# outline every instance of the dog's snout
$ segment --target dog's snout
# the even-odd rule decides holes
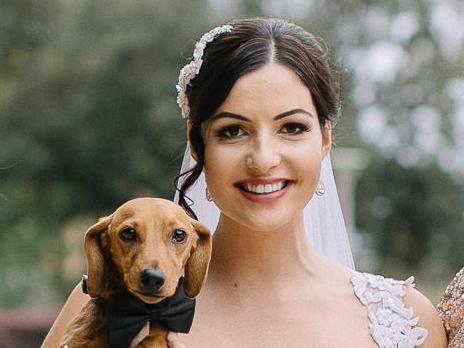
[[[166,278],[165,274],[161,271],[153,268],[148,268],[150,269],[146,269],[141,272],[141,282],[143,286],[146,290],[155,291],[159,289],[164,285]]]

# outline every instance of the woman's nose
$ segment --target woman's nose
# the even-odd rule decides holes
[[[245,163],[248,170],[254,174],[252,175],[264,175],[270,172],[271,169],[279,165],[281,161],[281,156],[280,151],[277,145],[270,139],[265,138],[261,138],[256,140],[250,152],[245,159]]]

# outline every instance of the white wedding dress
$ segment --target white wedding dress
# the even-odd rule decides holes
[[[417,326],[418,318],[414,316],[413,310],[406,307],[403,301],[406,286],[414,286],[414,278],[411,277],[405,281],[400,281],[373,274],[352,271],[351,281],[355,295],[360,301],[367,311],[371,336],[380,348],[413,348],[421,345],[425,340],[428,333],[426,329]]]

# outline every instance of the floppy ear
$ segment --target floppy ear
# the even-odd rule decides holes
[[[205,282],[211,256],[212,244],[212,239],[211,234],[207,228],[195,220],[192,220],[192,224],[197,232],[198,238],[196,246],[194,246],[190,256],[186,263],[185,270],[184,290],[186,295],[191,298],[197,296]]]
[[[85,239],[84,243],[87,260],[88,277],[85,285],[87,292],[92,298],[99,297],[105,290],[108,280],[108,265],[106,265],[106,261],[103,253],[101,236],[107,229],[111,221],[111,215],[100,219],[99,221],[88,229],[85,235]]]

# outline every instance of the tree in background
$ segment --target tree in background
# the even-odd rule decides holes
[[[463,7],[459,0],[426,1],[394,0],[388,2],[340,0],[322,2],[295,0],[208,0],[181,1],[141,0],[128,2],[123,0],[74,1],[66,0],[22,1],[4,0],[0,6],[0,147],[0,210],[0,277],[5,281],[0,293],[0,307],[59,302],[78,278],[79,271],[72,272],[66,260],[80,245],[85,228],[122,202],[134,196],[153,195],[171,198],[174,192],[173,179],[177,173],[184,146],[184,122],[175,103],[175,86],[179,69],[191,54],[194,41],[205,31],[229,18],[259,15],[283,16],[325,39],[335,66],[340,66],[343,85],[343,116],[335,132],[336,145],[361,147],[371,153],[372,162],[360,179],[357,198],[357,221],[363,237],[376,254],[375,270],[389,275],[435,268],[433,276],[440,274],[445,280],[462,260],[462,174],[464,170],[464,81],[462,74],[464,51]],[[78,258],[78,268],[84,266]]]
[[[374,260],[368,257],[364,260],[360,257],[360,263],[371,269],[382,270],[397,276],[405,277],[412,273],[418,273],[420,281],[431,283],[439,287],[441,283],[446,282],[450,275],[462,266],[464,238],[463,229],[464,187],[434,164],[423,167],[403,168],[394,160],[385,161],[374,160],[362,174],[357,189],[357,198],[359,203],[357,213],[358,226],[363,235],[367,234],[366,246],[377,251]]]
[[[0,21],[5,27],[2,33],[11,40],[2,41],[0,69],[5,72],[1,77],[0,160],[1,223],[4,227],[0,233],[0,276],[7,281],[0,291],[1,304],[5,306],[49,301],[63,296],[70,284],[63,284],[64,275],[60,260],[66,252],[59,235],[63,225],[76,216],[96,218],[105,214],[124,201],[134,196],[153,195],[170,198],[174,192],[173,180],[178,170],[184,146],[183,125],[175,100],[175,85],[179,68],[189,58],[181,52],[191,51],[194,34],[205,30],[206,3],[202,2],[164,1],[65,1],[51,0],[46,2],[3,2],[0,11]],[[50,281],[60,293],[50,291]]]

